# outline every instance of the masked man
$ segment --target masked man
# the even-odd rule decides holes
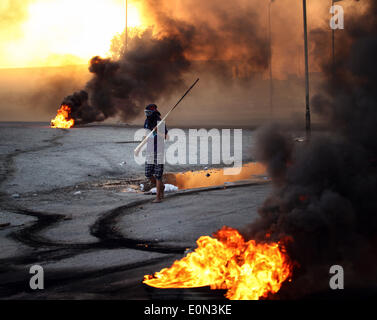
[[[156,129],[157,124],[161,121],[161,115],[157,108],[156,104],[149,104],[145,109],[146,121],[145,119],[144,128],[153,131],[153,133],[147,142],[146,155],[145,172],[145,176],[150,179],[151,183],[156,185],[156,199],[152,202],[157,203],[161,202],[164,197],[164,189],[165,187],[162,181],[163,172],[164,168],[164,144],[167,133],[168,132],[164,123],[163,123]]]

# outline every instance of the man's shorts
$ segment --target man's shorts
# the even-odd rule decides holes
[[[145,175],[147,178],[151,178],[153,175],[157,180],[161,180],[163,175],[164,165],[165,164],[150,164],[146,163],[145,166]]]

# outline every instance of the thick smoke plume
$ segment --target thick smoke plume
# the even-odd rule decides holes
[[[297,263],[293,281],[281,291],[281,295],[299,297],[318,292],[329,290],[329,270],[332,265],[340,265],[344,268],[345,288],[377,288],[377,275],[375,267],[377,260],[377,78],[377,65],[375,61],[377,54],[377,21],[373,18],[377,13],[377,5],[375,1],[368,1],[366,10],[361,14],[347,15],[345,30],[338,36],[335,68],[327,58],[321,63],[327,80],[323,85],[321,93],[312,98],[312,106],[328,126],[325,132],[313,134],[311,143],[293,145],[292,138],[276,126],[265,128],[259,132],[257,151],[260,159],[266,163],[274,184],[274,191],[265,201],[259,212],[259,219],[248,228],[248,237],[265,241],[272,240],[287,239],[288,253]],[[317,29],[315,41],[318,49],[324,47],[319,44],[320,33]],[[328,52],[316,52],[330,58]],[[330,30],[323,30],[322,35],[328,34]],[[267,240],[266,233],[271,235]]]
[[[79,123],[87,123],[95,121],[102,121],[110,117],[119,116],[125,121],[131,120],[137,116],[147,103],[157,102],[160,98],[168,98],[171,94],[184,87],[184,75],[191,71],[193,67],[193,61],[201,61],[202,65],[211,65],[211,72],[221,79],[229,79],[233,77],[247,80],[251,78],[253,72],[262,71],[268,67],[269,51],[265,35],[265,29],[259,27],[258,15],[253,7],[247,5],[241,10],[235,5],[219,8],[217,1],[210,1],[205,5],[206,10],[199,6],[192,14],[190,19],[169,15],[163,9],[165,1],[151,1],[146,4],[148,13],[155,22],[155,27],[146,30],[130,39],[126,51],[123,44],[115,55],[117,59],[104,59],[100,57],[91,58],[89,70],[94,75],[83,90],[65,98],[62,103],[70,106],[72,110],[71,116]],[[237,0],[236,3],[242,3],[245,1]]]

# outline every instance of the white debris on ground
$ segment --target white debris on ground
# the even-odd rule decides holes
[[[305,142],[305,137],[295,137],[294,140],[296,142]]]
[[[173,192],[178,191],[178,187],[171,184],[165,184],[165,188],[164,191],[167,192]],[[150,190],[150,193],[155,194],[156,194],[156,187],[155,187]]]
[[[81,193],[81,191],[78,191],[74,192],[74,195],[80,195]]]

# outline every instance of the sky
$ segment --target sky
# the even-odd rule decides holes
[[[91,75],[88,70],[88,62],[94,56],[106,57],[111,55],[110,49],[114,38],[124,31],[126,22],[125,13],[125,0],[0,0],[0,120],[45,120],[50,118],[64,97],[84,88]],[[216,38],[222,39],[229,33],[227,29],[221,30],[221,21],[214,19],[214,13],[241,16],[245,19],[255,19],[259,22],[254,32],[263,40],[268,38],[268,0],[128,0],[128,28],[142,30],[154,25],[156,32],[164,27],[157,15],[177,18],[182,25],[192,24],[197,28],[206,23],[215,30],[214,37],[216,44],[208,46],[215,51],[215,58],[227,60],[228,56],[224,53],[233,53],[237,51],[232,45],[243,37],[232,37],[228,44],[217,45]],[[292,74],[301,78],[304,74],[302,0],[274,0],[271,6],[272,56],[273,79],[282,80],[289,79]],[[320,71],[314,48],[312,33],[317,28],[328,31],[324,42],[329,51],[323,53],[330,56],[331,32],[329,25],[331,0],[307,0],[308,8],[309,46],[310,72]],[[345,24],[347,28],[348,17],[363,6],[363,1],[344,0],[340,2],[345,8]],[[244,88],[244,92],[233,92],[241,102],[249,101],[248,88]],[[241,15],[243,8],[251,8],[256,16]],[[213,93],[205,99],[212,99],[221,93],[221,89],[214,87]],[[266,97],[262,94],[257,105],[267,103]],[[188,60],[195,60],[199,57],[186,52]],[[258,48],[257,44],[247,42],[247,48]],[[233,30],[244,24],[235,22]],[[269,78],[268,70],[265,69],[264,80]],[[243,43],[238,43],[237,49],[243,48]],[[225,101],[225,93],[218,100]],[[212,92],[208,88],[209,80],[205,91]],[[253,91],[253,98],[259,95]],[[288,102],[288,108],[295,103]],[[61,67],[65,68],[44,68],[42,67]],[[284,88],[283,95],[288,96]],[[279,89],[275,88],[277,97]]]
[[[87,64],[91,57],[95,55],[105,56],[109,54],[110,45],[114,36],[124,31],[125,27],[125,0],[0,0],[0,68],[13,68],[55,66],[81,64]],[[275,68],[284,65],[289,65],[288,70],[295,68],[289,64],[293,55],[297,55],[302,48],[302,0],[275,0],[272,5],[272,25]],[[153,24],[151,16],[145,8],[152,6],[154,2],[149,0],[128,0],[128,28],[136,27],[145,28],[149,25]],[[328,9],[331,1],[323,0],[309,0],[308,5],[308,18],[309,28],[313,29],[325,23],[329,17]],[[198,8],[190,8],[190,4],[198,6],[197,1],[183,0],[165,0],[163,10],[169,10],[181,18],[186,16],[193,18],[192,13]],[[267,22],[267,6],[268,0],[244,0],[254,6],[261,16],[266,16]],[[345,0],[338,3],[346,6],[355,1]],[[227,1],[219,1],[219,6],[232,5]],[[279,51],[280,47],[284,48],[284,56]],[[206,6],[204,3],[198,5]]]
[[[96,54],[106,56],[110,47],[111,40],[117,33],[121,33],[125,27],[125,1],[118,0],[0,0],[0,68],[29,67],[54,66],[76,64],[86,64],[91,57]],[[128,24],[129,28],[140,26],[143,22],[141,6],[143,2],[136,0],[130,1],[128,7]]]

